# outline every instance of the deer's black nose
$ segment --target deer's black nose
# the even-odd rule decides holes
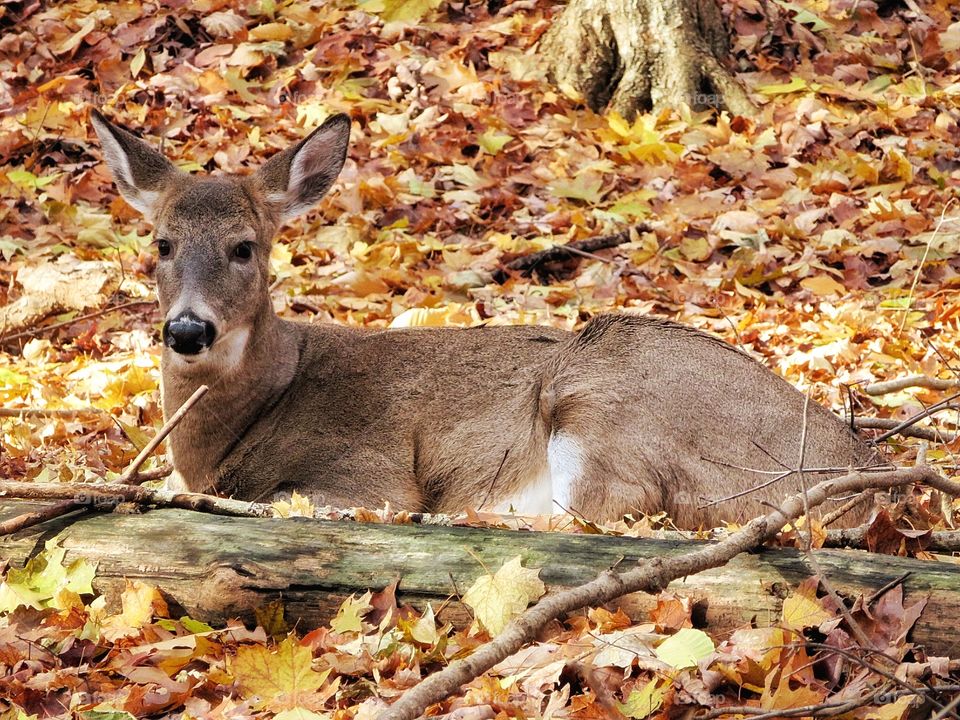
[[[188,311],[163,324],[163,340],[165,345],[180,354],[189,355],[197,354],[212,344],[216,335],[214,324],[199,318]]]

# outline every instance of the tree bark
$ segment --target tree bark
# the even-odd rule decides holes
[[[729,41],[717,0],[571,0],[544,38],[543,46],[554,82],[574,88],[596,112],[608,105],[629,120],[643,110],[686,104],[692,108],[725,107],[736,115],[755,115],[756,109],[743,88],[721,61],[729,54]]]
[[[51,537],[68,549],[67,562],[80,556],[98,564],[94,586],[116,608],[126,579],[140,579],[160,587],[174,611],[216,624],[236,616],[251,621],[254,609],[277,599],[284,601],[287,621],[303,629],[328,622],[344,599],[353,593],[382,589],[400,577],[398,601],[420,606],[432,601],[443,619],[461,625],[470,621],[469,612],[457,602],[445,602],[464,593],[484,570],[480,562],[492,570],[519,554],[525,566],[539,568],[549,590],[579,586],[609,567],[627,568],[641,559],[676,556],[698,545],[692,542],[416,525],[383,525],[301,519],[234,518],[168,508],[138,515],[86,514],[64,517],[0,539],[0,558],[19,567]],[[768,549],[738,556],[727,565],[670,584],[670,590],[693,599],[697,624],[719,634],[752,622],[777,623],[786,592],[812,573],[802,556],[793,550]],[[960,624],[960,566],[851,551],[820,550],[816,559],[841,593],[869,594],[906,573],[906,602],[929,598],[911,637],[934,654],[956,653],[955,638],[943,630]],[[644,619],[657,600],[643,593],[624,597],[618,604],[634,619]],[[43,508],[46,503],[0,500],[0,521]]]

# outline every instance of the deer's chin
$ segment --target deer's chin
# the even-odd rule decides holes
[[[164,361],[178,372],[186,374],[197,374],[207,372],[229,372],[239,366],[247,349],[250,336],[250,327],[242,326],[231,329],[218,337],[211,346],[203,349],[198,353],[191,355],[180,354],[168,349],[164,356]]]

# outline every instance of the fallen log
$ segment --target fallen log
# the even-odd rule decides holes
[[[285,604],[287,621],[304,630],[328,622],[344,599],[352,594],[381,589],[399,578],[398,601],[419,606],[432,601],[441,618],[461,625],[469,621],[468,611],[456,601],[487,568],[494,569],[519,554],[525,566],[538,568],[549,589],[579,586],[610,566],[625,568],[642,559],[680,555],[696,545],[690,541],[641,539],[610,536],[508,531],[445,526],[368,524],[305,519],[235,518],[177,509],[155,509],[142,514],[73,513],[0,539],[0,559],[19,567],[53,537],[67,549],[67,562],[80,556],[98,564],[94,586],[116,608],[126,579],[140,579],[162,588],[172,609],[215,624],[236,616],[250,622],[254,609],[280,598]],[[802,555],[793,550],[772,548],[738,556],[726,565],[671,583],[669,589],[695,601],[694,622],[716,634],[756,621],[760,624],[777,622],[787,591],[812,574]],[[818,550],[817,560],[839,593],[870,595],[906,573],[905,603],[929,599],[911,637],[933,654],[957,656],[960,640],[952,630],[960,621],[960,566],[846,550]],[[50,503],[0,499],[0,521],[42,509]],[[634,619],[644,618],[656,599],[639,593],[622,599],[619,604]]]

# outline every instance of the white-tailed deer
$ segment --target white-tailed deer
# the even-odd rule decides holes
[[[147,143],[94,112],[92,121],[121,194],[154,224],[160,305],[164,314],[162,374],[164,408],[171,413],[202,383],[211,389],[171,435],[172,462],[187,488],[261,501],[296,490],[323,504],[378,507],[388,500],[395,508],[450,512],[479,507],[534,513],[572,511],[597,519],[664,510],[681,526],[711,525],[758,514],[761,501],[777,501],[797,488],[796,476],[714,507],[700,508],[703,499],[729,496],[766,482],[771,476],[750,470],[776,471],[797,465],[805,425],[805,467],[847,467],[873,462],[876,455],[827,409],[806,400],[796,389],[738,349],[700,331],[661,319],[613,314],[596,317],[577,333],[534,327],[370,331],[281,320],[272,310],[268,260],[273,236],[282,223],[316,204],[332,186],[345,160],[351,126],[347,115],[337,115],[249,176],[195,177],[180,171]]]

